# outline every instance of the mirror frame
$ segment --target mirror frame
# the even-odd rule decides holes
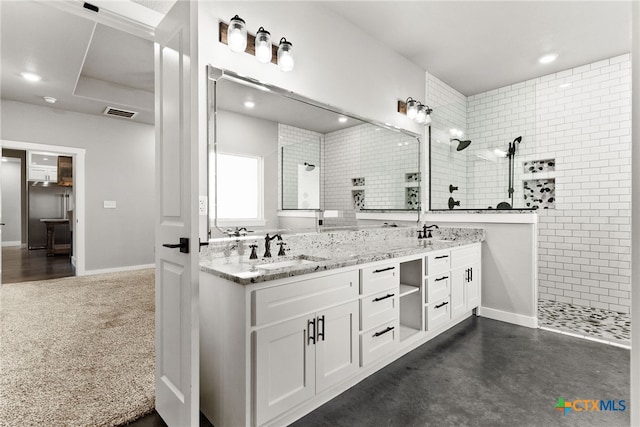
[[[233,81],[239,84],[246,85],[319,108],[389,130],[402,133],[417,140],[418,144],[418,167],[422,172],[422,146],[421,135],[389,124],[366,118],[309,98],[286,89],[225,69],[208,64],[206,68],[207,94],[207,151],[206,162],[207,172],[206,176],[207,198],[211,198],[210,179],[210,171],[209,156],[212,151],[217,158],[218,150],[216,108],[217,82],[222,79]],[[213,224],[208,207],[210,203],[207,204],[207,237],[211,239],[211,231],[212,227],[216,228],[221,231],[217,223],[217,196],[214,194],[214,205],[216,212]],[[422,207],[423,178],[419,181],[420,197],[418,209],[416,210],[418,223],[420,220]],[[324,206],[319,209],[308,210],[314,212],[324,210]],[[214,173],[214,186],[217,187],[217,178]],[[209,117],[212,110],[214,117]],[[384,211],[395,211],[393,210],[380,210]],[[301,210],[292,210],[298,212]]]

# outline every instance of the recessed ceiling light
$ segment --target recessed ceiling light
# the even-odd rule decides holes
[[[248,108],[254,108],[255,106],[255,102],[251,101],[245,101],[244,104],[245,107]]]
[[[542,64],[547,64],[552,62],[556,60],[558,56],[557,54],[548,54],[544,55],[538,59],[538,62]]]
[[[34,73],[28,72],[22,72],[21,75],[26,80],[34,82],[39,81],[41,80],[41,76],[38,75]]]
[[[53,104],[57,102],[57,99],[53,97],[48,96],[44,96],[43,99],[48,103],[49,103]]]
[[[348,119],[347,118],[347,117],[342,116],[338,118],[338,121],[341,123],[346,123]]]

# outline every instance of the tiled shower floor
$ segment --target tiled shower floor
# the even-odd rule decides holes
[[[613,343],[630,346],[631,319],[629,315],[595,308],[584,307],[550,300],[538,300],[538,322],[540,327],[548,328],[585,336],[585,337],[599,339]]]

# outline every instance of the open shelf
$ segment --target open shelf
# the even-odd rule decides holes
[[[411,294],[420,290],[420,287],[418,286],[401,283],[400,284],[400,297]]]
[[[421,331],[419,330],[406,325],[400,324],[400,341],[402,341],[419,332]]]

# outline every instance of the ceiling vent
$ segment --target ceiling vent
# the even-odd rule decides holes
[[[103,114],[107,115],[108,116],[114,116],[123,118],[132,119],[138,114],[138,112],[130,111],[116,108],[109,106],[104,110]]]

